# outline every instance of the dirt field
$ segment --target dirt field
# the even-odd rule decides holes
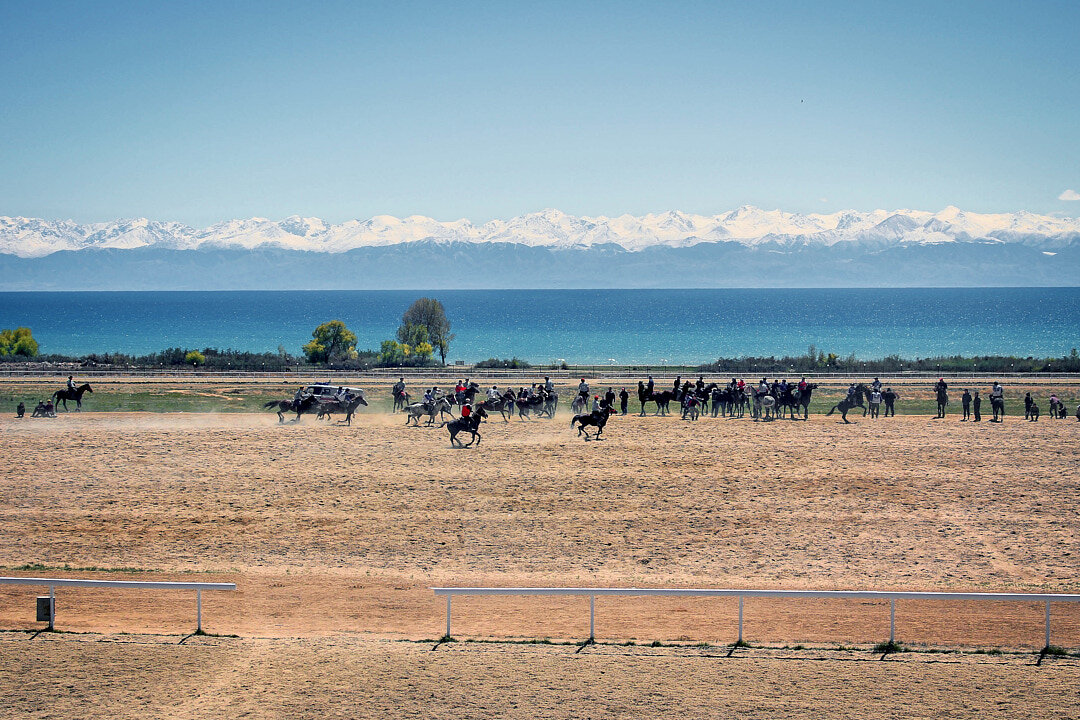
[[[143,640],[128,645],[100,635],[0,637],[0,689],[9,700],[27,668],[35,671],[11,713],[49,716],[43,689],[59,682],[73,699],[92,691],[136,716],[151,715],[182,694],[180,718],[223,707],[256,716],[296,716],[301,706],[349,717],[391,707],[401,715],[619,716],[676,707],[698,717],[723,709],[759,717],[826,709],[832,716],[890,716],[914,702],[908,714],[935,716],[989,712],[1014,717],[1078,707],[1076,659],[1059,659],[1033,671],[1030,656],[935,666],[922,659],[865,663],[870,653],[794,652],[808,663],[766,652],[736,661],[697,657],[705,651],[599,647],[575,656],[573,647],[445,645],[439,649],[391,640],[433,638],[443,633],[445,604],[427,589],[434,585],[680,586],[1077,592],[1080,422],[973,424],[911,416],[848,425],[817,416],[805,423],[639,417],[613,418],[603,441],[585,443],[567,428],[568,420],[486,424],[480,449],[451,450],[445,430],[403,427],[403,417],[369,412],[348,428],[312,420],[279,426],[275,415],[85,413],[49,421],[0,418],[0,562],[4,574],[236,581],[237,593],[204,593],[204,626],[211,632],[240,634],[242,639]],[[897,604],[897,636],[907,644],[1031,649],[1043,646],[1041,605],[909,602]],[[747,600],[745,636],[754,644],[870,645],[888,636],[888,607],[882,603]],[[599,599],[596,634],[603,641],[731,643],[736,631],[734,599]],[[61,590],[58,596],[57,628],[90,633],[179,633],[193,629],[194,599],[191,592]],[[454,601],[455,637],[581,639],[587,632],[587,603],[581,600],[471,598]],[[0,629],[33,629],[33,587],[0,589]],[[1080,647],[1080,607],[1054,606],[1054,645]],[[160,685],[146,674],[162,665],[176,678]]]

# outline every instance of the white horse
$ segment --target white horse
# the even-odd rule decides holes
[[[776,418],[777,408],[777,401],[773,396],[766,394],[755,394],[754,399],[754,411],[755,419],[772,420]]]
[[[411,422],[418,426],[420,417],[427,414],[429,418],[425,423],[430,426],[434,424],[436,414],[440,414],[440,420],[444,414],[449,414],[453,419],[454,417],[451,405],[447,398],[441,397],[427,406],[423,403],[413,403],[404,407],[403,410],[408,416],[406,420],[406,426]]]

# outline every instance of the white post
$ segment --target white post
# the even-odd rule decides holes
[[[1044,647],[1049,648],[1050,644],[1050,612],[1051,612],[1049,599],[1047,600],[1045,606],[1045,643]]]
[[[590,594],[590,618],[589,639],[590,641],[594,640],[595,634],[594,630],[595,626],[595,596]]]
[[[743,640],[743,612],[744,600],[743,596],[739,596],[738,619],[738,641],[740,644]]]
[[[451,603],[452,595],[448,594],[446,600],[446,625],[445,638],[451,638]]]
[[[54,586],[50,584],[49,589],[50,602],[49,603],[50,608],[49,613],[49,625],[48,629],[51,631],[54,630],[55,608],[55,595]]]
[[[197,589],[197,632],[202,632],[201,621],[201,589]]]
[[[893,644],[895,640],[895,598],[890,598],[890,638],[889,640],[890,644]]]

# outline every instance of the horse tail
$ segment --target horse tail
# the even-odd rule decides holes
[[[570,425],[571,428],[573,428],[578,418],[579,417],[575,415],[571,420]]]
[[[837,407],[838,406],[833,406],[826,415],[826,416],[830,416],[836,411]]]
[[[278,405],[279,401],[274,400],[276,401],[271,401],[266,403],[263,407],[266,408],[270,408],[275,406]]]

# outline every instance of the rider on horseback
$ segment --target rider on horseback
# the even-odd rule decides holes
[[[71,392],[75,392],[77,388],[72,375],[69,375],[67,382],[67,390]]]
[[[578,394],[582,399],[583,405],[587,403],[589,398],[590,390],[588,383],[585,380],[585,378],[581,378],[578,388]]]
[[[493,402],[497,402],[501,398],[501,394],[499,390],[497,385],[493,385],[487,392],[488,399]]]

